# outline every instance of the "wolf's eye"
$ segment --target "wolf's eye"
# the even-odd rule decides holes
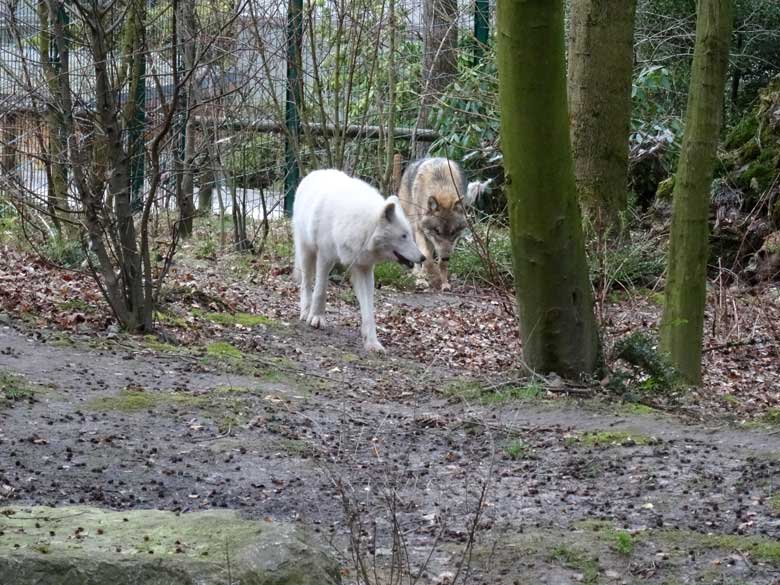
[[[406,240],[407,238],[407,234],[403,234],[402,237],[402,239]]]

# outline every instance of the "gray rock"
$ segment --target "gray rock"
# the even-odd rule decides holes
[[[235,512],[219,510],[180,514],[155,510],[138,510],[118,512],[86,507],[51,508],[47,507],[12,507],[0,509],[0,584],[10,585],[324,585],[341,583],[338,563],[327,555],[298,528],[289,524],[241,519]]]

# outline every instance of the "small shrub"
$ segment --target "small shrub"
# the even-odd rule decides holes
[[[397,263],[389,262],[384,262],[375,266],[374,271],[376,286],[389,286],[401,290],[407,290],[414,287],[414,278],[409,270]]]
[[[459,240],[455,252],[450,260],[449,267],[450,272],[466,282],[486,284],[497,286],[510,286],[513,278],[513,265],[511,240],[508,228],[490,220],[485,220],[473,224],[472,229],[477,234],[467,234]],[[476,236],[484,244],[484,248],[478,243]]]
[[[624,361],[632,366],[637,370],[637,374],[632,381],[642,392],[667,392],[673,390],[679,384],[679,376],[666,355],[658,351],[656,340],[642,332],[635,332],[617,341],[613,351],[613,357]],[[619,375],[616,379],[620,384],[620,388],[625,389]]]
[[[529,446],[520,440],[515,440],[506,445],[504,451],[509,458],[514,461],[528,458],[529,454]]]
[[[617,532],[615,535],[614,549],[620,554],[624,556],[630,556],[633,554],[635,545],[633,538],[628,532]]]
[[[59,237],[53,237],[43,247],[41,251],[46,259],[55,264],[71,268],[76,268],[80,267],[87,257],[81,242],[77,240],[66,239]]]

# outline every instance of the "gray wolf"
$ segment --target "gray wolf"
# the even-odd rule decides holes
[[[426,260],[422,267],[415,268],[418,286],[426,286],[430,283],[434,288],[446,291],[451,290],[448,275],[448,263],[458,238],[468,225],[466,218],[466,208],[473,205],[476,200],[488,187],[488,183],[473,182],[467,184],[464,172],[456,162],[445,158],[426,158],[409,165],[402,176],[399,194],[401,204],[414,229],[415,239]],[[422,274],[427,274],[428,280]]]
[[[353,286],[361,311],[361,333],[365,349],[369,351],[385,351],[377,339],[373,305],[374,285],[374,265],[382,261],[396,261],[409,267],[423,262],[425,258],[416,245],[410,224],[406,217],[397,197],[383,198],[378,191],[363,181],[350,177],[339,170],[317,170],[306,176],[297,188],[293,209],[293,226],[296,270],[300,273],[300,319],[316,328],[325,327],[325,302],[329,273],[337,262],[349,269]]]

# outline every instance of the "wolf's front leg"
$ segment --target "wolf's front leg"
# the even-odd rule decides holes
[[[374,311],[374,280],[373,267],[368,269],[353,267],[351,277],[355,294],[358,300],[361,312],[361,333],[366,351],[384,351],[383,347],[377,338]]]
[[[308,318],[312,300],[312,290],[315,280],[316,254],[302,248],[296,252],[300,271],[300,320],[306,321]]]
[[[441,286],[441,291],[451,291],[451,286],[448,279],[448,264],[449,260],[439,259],[438,264],[439,273]]]
[[[415,276],[415,283],[417,287],[423,288],[427,288],[429,284],[428,278],[426,278],[426,274],[431,276],[432,267],[434,264],[434,259],[433,248],[429,243],[424,234],[419,230],[415,230],[415,241],[422,254],[426,259],[422,265],[415,265],[412,272]]]
[[[326,292],[330,272],[333,267],[334,263],[326,260],[322,254],[318,254],[316,261],[316,278],[307,323],[315,328],[323,328],[326,324],[324,314],[325,310]]]

